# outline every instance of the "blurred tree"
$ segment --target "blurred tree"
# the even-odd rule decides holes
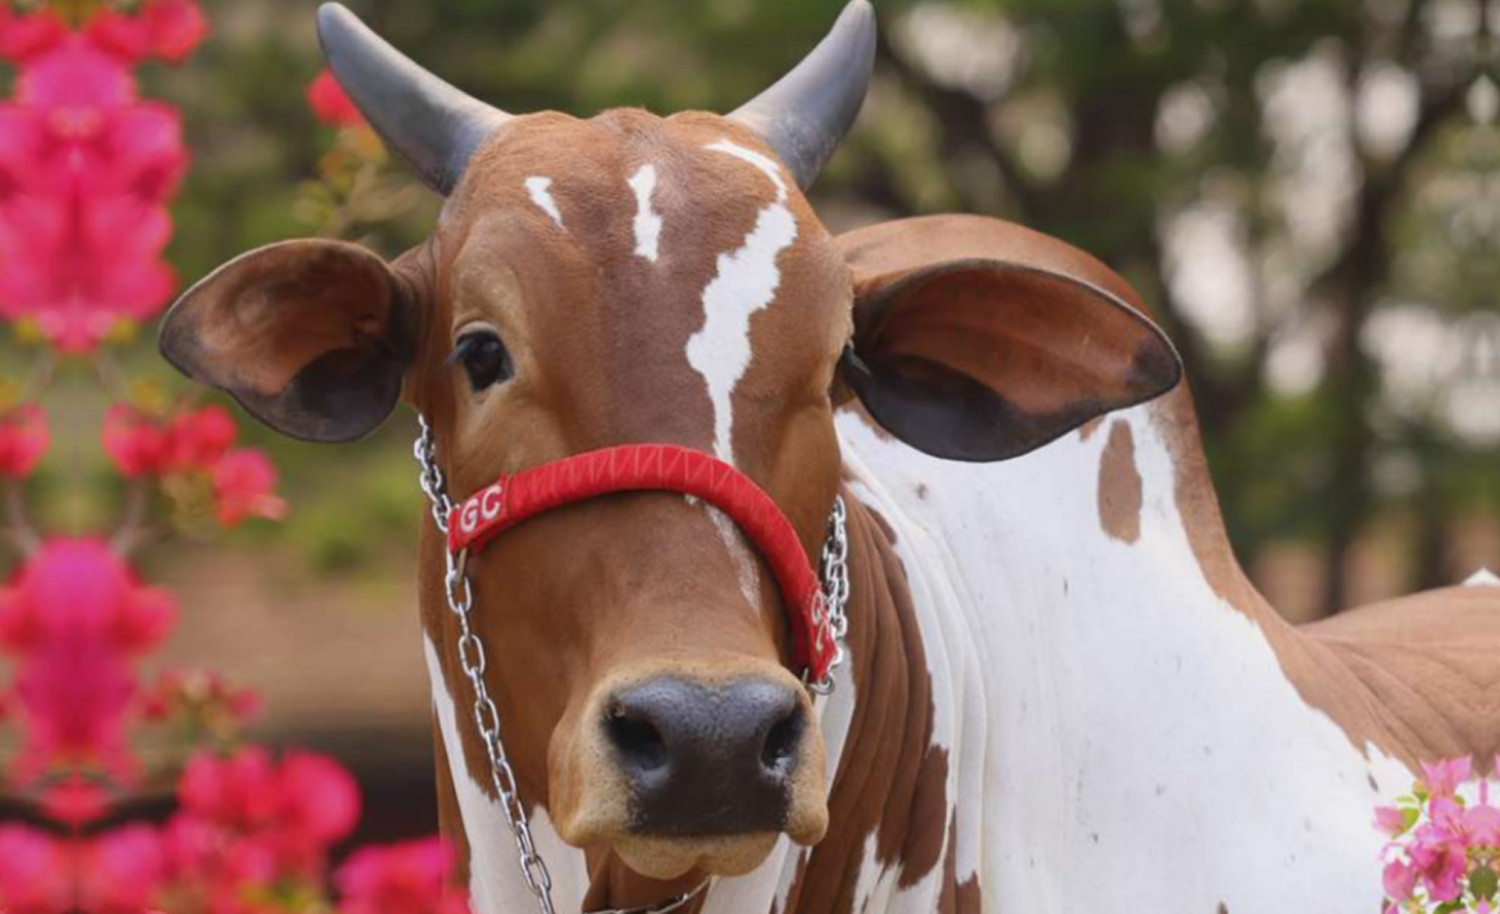
[[[1500,179],[1496,118],[1500,9],[1478,0],[876,0],[883,22],[879,77],[858,128],[815,191],[816,202],[835,226],[952,208],[1012,218],[1086,248],[1130,277],[1179,345],[1198,401],[1208,451],[1233,538],[1250,567],[1271,544],[1298,537],[1327,554],[1318,605],[1327,613],[1349,603],[1352,547],[1377,518],[1404,522],[1409,585],[1449,583],[1477,558],[1453,541],[1461,521],[1475,514],[1499,523],[1500,354]],[[783,72],[829,27],[840,0],[633,0],[439,0],[375,3],[350,3],[396,44],[465,90],[516,112],[554,108],[584,116],[625,103],[660,111],[733,108]],[[254,244],[318,229],[318,216],[292,204],[328,149],[301,96],[319,67],[310,0],[208,3],[220,31],[186,73],[161,73],[152,89],[184,106],[197,162],[183,200],[174,259],[189,279]],[[423,237],[437,204],[429,195],[394,220],[385,209],[352,228],[389,254]],[[282,459],[295,486],[297,459]]]

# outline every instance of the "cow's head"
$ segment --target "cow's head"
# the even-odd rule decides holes
[[[386,142],[447,202],[432,238],[392,263],[349,243],[311,239],[272,245],[233,260],[188,291],[163,323],[163,353],[189,375],[226,390],[261,420],[297,438],[342,442],[371,432],[402,398],[430,419],[455,500],[507,473],[602,446],[650,441],[684,444],[729,460],[773,495],[815,556],[842,473],[833,409],[855,395],[890,433],[935,456],[994,461],[1030,451],[1101,412],[1142,401],[1177,382],[1178,361],[1157,330],[1112,294],[1031,261],[933,257],[932,237],[913,238],[908,262],[884,271],[855,273],[802,194],[859,110],[874,56],[874,14],[866,0],[853,0],[828,38],[787,77],[731,116],[614,110],[585,121],[554,112],[514,117],[463,95],[399,54],[337,5],[320,10],[320,33],[333,70]],[[471,562],[491,677],[519,773],[571,844],[615,849],[630,866],[650,876],[742,872],[760,862],[778,833],[815,843],[827,826],[824,748],[805,689],[785,664],[787,625],[774,584],[739,532],[710,508],[670,494],[635,494],[580,503],[527,522]],[[423,561],[439,563],[433,537]]]

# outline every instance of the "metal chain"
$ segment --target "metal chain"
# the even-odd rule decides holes
[[[522,875],[544,914],[557,914],[551,895],[552,877],[534,842],[513,770],[504,747],[498,710],[489,693],[484,676],[488,662],[483,644],[472,625],[473,591],[467,572],[467,550],[456,553],[446,549],[445,597],[458,625],[457,653],[461,666],[475,693],[473,716],[489,758],[491,780],[516,843]],[[844,640],[849,626],[845,610],[849,594],[848,555],[845,506],[841,496],[836,497],[829,523],[829,536],[822,549],[822,601],[835,642],[835,656],[824,678],[807,686],[814,692],[827,695],[833,688],[833,672],[845,659]],[[424,416],[419,416],[420,432],[412,451],[420,467],[419,483],[430,504],[436,527],[446,536],[453,507],[436,455],[436,441]],[[713,883],[710,878],[689,892],[654,904],[627,909],[600,910],[590,914],[668,914],[679,909],[703,893]]]
[[[834,673],[845,660],[845,641],[848,631],[847,604],[850,592],[848,565],[847,513],[842,495],[836,495],[829,521],[829,531],[821,552],[822,607],[834,639],[834,656],[824,676],[819,680],[808,683],[808,689],[819,695],[830,695],[834,688]]]
[[[491,781],[516,843],[522,875],[544,914],[557,914],[551,895],[552,883],[551,875],[535,844],[529,825],[529,818],[521,800],[514,773],[503,744],[498,709],[489,694],[484,676],[487,666],[487,657],[482,643],[472,626],[473,592],[467,573],[467,551],[456,553],[445,549],[446,560],[445,591],[447,602],[459,626],[458,658],[475,694],[473,717],[488,755]],[[429,425],[423,416],[420,420],[420,434],[412,451],[421,468],[420,484],[431,503],[433,518],[439,530],[446,535],[453,505],[446,491],[445,478],[436,461],[436,445]]]

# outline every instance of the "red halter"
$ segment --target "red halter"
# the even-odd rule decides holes
[[[837,648],[818,578],[789,520],[765,491],[733,466],[706,453],[674,445],[652,444],[616,446],[565,458],[501,478],[454,507],[449,524],[449,549],[454,553],[479,550],[499,534],[532,517],[558,507],[612,493],[632,491],[671,491],[693,496],[720,510],[738,525],[769,564],[787,608],[793,637],[792,664],[805,669],[808,682],[821,682],[831,667]]]

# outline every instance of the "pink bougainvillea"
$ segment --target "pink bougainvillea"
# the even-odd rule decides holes
[[[1382,852],[1382,882],[1387,901],[1386,914],[1491,914],[1500,893],[1500,809],[1491,800],[1492,781],[1473,777],[1472,759],[1460,758],[1422,765],[1423,774],[1409,795],[1376,810],[1375,826],[1391,839]],[[1465,796],[1466,786],[1474,787],[1471,795]],[[1500,759],[1496,759],[1495,771],[1500,772]]]
[[[36,404],[25,404],[0,417],[0,477],[19,479],[30,475],[41,459],[48,447],[50,438],[46,414]]]
[[[365,123],[364,118],[330,70],[324,69],[307,88],[307,99],[316,117],[321,121],[332,126],[339,127],[359,125]]]
[[[68,31],[50,12],[0,19],[0,44],[19,68],[14,98],[0,107],[0,250],[6,253],[5,269],[0,271],[0,316],[23,323],[65,352],[86,352],[108,337],[120,321],[142,321],[163,308],[175,286],[175,276],[161,256],[172,230],[166,207],[188,162],[178,114],[168,106],[139,99],[131,67],[149,54],[180,60],[203,35],[201,11],[186,0],[153,0],[131,15],[104,8],[80,31]]]
[[[357,851],[335,876],[330,854],[355,828],[362,804],[355,780],[331,757],[290,750],[278,756],[242,741],[242,724],[262,709],[258,695],[213,672],[165,670],[146,680],[141,668],[171,635],[179,610],[170,593],[146,583],[131,562],[132,550],[161,532],[152,515],[163,504],[194,505],[224,528],[284,515],[275,466],[263,452],[238,445],[238,426],[228,410],[160,396],[134,401],[124,384],[105,385],[118,401],[106,411],[98,440],[124,494],[117,533],[63,536],[35,528],[26,509],[50,441],[48,416],[38,403],[60,358],[102,379],[119,372],[105,353],[122,324],[154,317],[175,290],[176,280],[161,254],[173,230],[167,208],[188,162],[176,110],[139,97],[133,67],[149,58],[179,62],[206,36],[208,23],[195,0],[141,0],[84,4],[90,15],[77,23],[45,8],[22,15],[0,0],[0,55],[17,68],[14,97],[0,104],[0,313],[35,355],[25,382],[0,384],[0,488],[9,502],[0,530],[18,558],[0,591],[0,651],[10,678],[0,680],[0,726],[16,731],[0,741],[0,796],[29,812],[28,825],[0,824],[0,912],[7,914],[147,914],[287,914],[310,911],[368,914],[462,914],[467,908],[454,884],[451,854],[435,840]],[[162,821],[131,821],[127,802],[174,785],[175,807]],[[333,84],[309,96],[329,123],[354,124],[346,96]],[[90,482],[68,462],[59,467],[71,488]]]

